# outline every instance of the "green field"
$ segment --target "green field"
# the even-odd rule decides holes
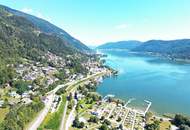
[[[9,111],[9,110],[8,106],[7,108],[0,108],[0,122],[1,124],[4,119],[6,115]]]
[[[39,130],[48,129],[55,130],[59,130],[60,125],[64,109],[64,108],[66,101],[66,96],[65,93],[62,97],[61,103],[57,111],[58,112],[53,113],[49,113],[46,117],[41,125],[38,129]]]

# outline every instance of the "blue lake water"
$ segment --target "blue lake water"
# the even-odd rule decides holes
[[[106,64],[110,66],[119,71],[119,76],[115,77],[106,78],[99,86],[97,91],[102,95],[113,94],[117,97],[127,101],[131,98],[137,99],[131,103],[132,107],[142,108],[144,99],[152,101],[151,110],[156,113],[160,114],[169,113],[181,113],[185,114],[190,115],[190,64],[173,62],[168,60],[157,57],[134,54],[125,51],[101,51],[109,56],[105,58],[106,60]]]

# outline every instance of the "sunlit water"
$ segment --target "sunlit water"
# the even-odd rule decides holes
[[[168,113],[181,113],[185,114],[190,115],[190,64],[171,62],[173,61],[166,60],[156,57],[141,55],[133,54],[126,51],[101,51],[109,56],[105,58],[106,60],[106,64],[110,66],[119,71],[119,75],[116,77],[106,78],[99,86],[97,91],[103,95],[109,94],[113,94],[117,97],[122,99],[126,101],[132,98],[137,99],[131,103],[131,106],[138,108],[143,108],[143,100],[150,100],[152,103],[151,111],[161,114]]]

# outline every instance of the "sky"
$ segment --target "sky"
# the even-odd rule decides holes
[[[0,0],[0,4],[5,5],[18,10],[34,15],[47,20],[61,28],[70,34],[84,43],[88,45],[94,46],[108,42],[120,41],[125,40],[136,40],[145,41],[155,39],[169,40],[176,39],[190,38],[190,0]]]

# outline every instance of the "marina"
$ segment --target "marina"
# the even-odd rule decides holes
[[[124,105],[120,104],[117,104],[116,102],[108,100],[109,98],[113,98],[116,96],[109,94],[102,99],[101,104],[101,105],[94,106],[92,113],[96,113],[96,114],[99,118],[104,117],[112,122],[113,125],[114,123],[116,127],[117,126],[122,125],[124,129],[125,130],[134,130],[134,128],[137,128],[141,130],[144,130],[145,122],[145,116],[146,114],[149,110],[152,104],[153,103],[147,100],[145,100],[143,101],[147,104],[147,108],[146,106],[145,111],[132,108],[127,106],[129,104],[136,99],[133,98],[129,99]]]

